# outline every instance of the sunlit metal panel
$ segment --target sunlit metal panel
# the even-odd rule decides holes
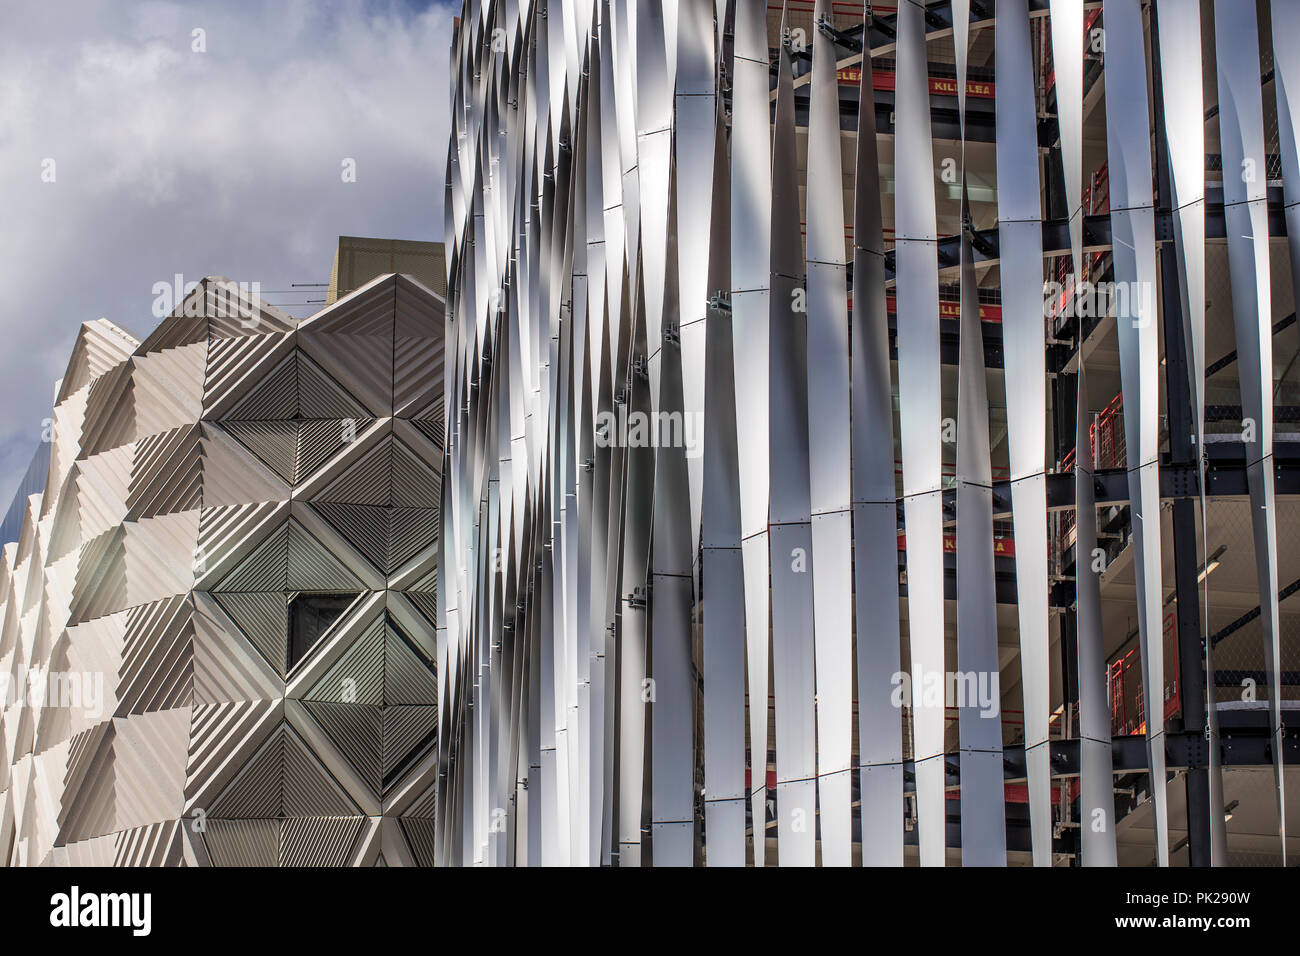
[[[855,618],[862,857],[863,865],[903,865],[903,787],[902,712],[893,702],[894,678],[900,671],[900,644],[897,507],[895,493],[894,430],[879,163],[876,138],[874,84],[870,57],[864,57],[859,82],[858,142],[855,158],[854,247],[854,288],[851,336],[852,470]]]
[[[801,304],[803,261],[800,237],[800,219],[792,67],[789,44],[784,41],[778,61],[777,98],[772,151],[772,214],[769,379],[770,546],[773,698],[775,711],[778,832],[778,855],[781,865],[813,866],[816,856],[816,771],[817,763],[814,654],[813,578],[815,567],[810,524],[807,339],[804,328],[806,304]]]
[[[814,33],[806,189],[807,333],[808,387],[809,445],[814,587],[818,799],[823,865],[847,866],[851,861],[851,791],[852,679],[849,344],[844,225],[844,197],[840,145],[839,91],[835,44],[824,31]],[[817,0],[815,17],[830,19],[830,0]]]
[[[1278,136],[1282,175],[1283,195],[1293,289],[1300,289],[1300,143],[1297,139],[1298,115],[1300,108],[1300,47],[1292,40],[1300,34],[1300,3],[1295,0],[1271,0],[1271,29],[1273,40],[1273,83],[1277,106]]]
[[[966,230],[970,215],[966,163],[966,69],[969,50],[969,2],[953,0],[954,44],[961,138],[961,209],[963,228],[960,246],[959,301],[959,363],[956,472],[957,486],[957,623],[958,661],[954,687],[958,711],[961,784],[962,865],[966,866],[998,866],[1006,863],[1003,767],[994,559],[991,464],[986,369],[973,252]]]
[[[944,786],[944,694],[924,694],[923,689],[937,680],[942,687],[945,675],[941,466],[941,394],[937,254],[934,181],[924,10],[906,2],[898,10],[897,130],[895,139],[897,304],[899,400],[907,544],[908,626],[911,654],[911,703],[921,864],[941,867],[945,861]]]
[[[1086,375],[1082,362],[1078,371],[1075,442],[1075,561],[1080,753],[1080,835],[1083,866],[1115,866],[1117,860],[1114,785],[1112,765],[1111,718],[1101,617],[1100,570],[1098,563],[1098,547],[1092,448],[1089,425]]]
[[[1159,354],[1155,297],[1156,269],[1154,215],[1144,33],[1140,7],[1136,0],[1107,0],[1103,15],[1108,28],[1105,79],[1108,107],[1106,117],[1115,285],[1115,317],[1119,341],[1139,633],[1142,658],[1144,700],[1148,702],[1146,733],[1159,865],[1169,865],[1168,816],[1165,776],[1164,679],[1162,623],[1161,546],[1158,443]]]
[[[1051,863],[1051,804],[1048,744],[1050,703],[1045,474],[1046,458],[1046,375],[1040,187],[1028,10],[1026,0],[998,0],[995,43],[997,97],[995,118],[1004,360],[1021,661],[1021,679],[1034,865],[1045,866]]]
[[[1265,668],[1268,677],[1269,718],[1282,862],[1286,861],[1285,799],[1279,669],[1280,645],[1278,595],[1275,479],[1273,463],[1273,362],[1266,163],[1256,17],[1243,14],[1242,5],[1215,0],[1215,34],[1220,114],[1220,145],[1224,170],[1224,207],[1241,396],[1242,438],[1246,453]]]
[[[1199,0],[1161,0],[1157,7],[1159,40],[1158,59],[1170,175],[1170,196],[1175,222],[1174,244],[1181,278],[1179,289],[1183,333],[1192,398],[1192,441],[1202,466],[1200,485],[1201,555],[1203,564],[1208,546],[1204,461],[1205,371],[1205,234],[1204,171],[1205,135],[1202,64],[1201,7]],[[1220,865],[1225,861],[1226,839],[1219,746],[1210,746],[1209,761],[1211,864]],[[1204,635],[1207,700],[1214,701],[1214,649],[1210,637],[1208,605],[1201,614]],[[1207,723],[1212,742],[1219,739],[1217,707],[1208,708]]]
[[[732,63],[732,101],[730,234],[745,237],[745,241],[731,243],[731,297],[736,405],[737,447],[744,584],[753,852],[755,866],[765,863],[765,819],[768,740],[769,606],[768,504],[769,498],[769,394],[768,390],[772,197],[766,5],[758,0],[737,0],[734,13],[734,55]]]

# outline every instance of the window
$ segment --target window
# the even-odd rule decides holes
[[[319,639],[356,599],[357,593],[332,593],[300,592],[290,596],[288,611],[287,669],[291,670],[299,661],[303,659]]]

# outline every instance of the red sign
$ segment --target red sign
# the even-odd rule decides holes
[[[957,96],[956,78],[937,77],[929,77],[929,90],[931,94]],[[968,79],[966,90],[968,96],[983,98],[993,98],[995,94],[995,86],[991,82]],[[838,68],[836,77],[841,85],[858,85],[861,81],[861,66]],[[878,90],[891,91],[895,89],[895,76],[893,72],[873,71],[873,89]]]
[[[979,307],[980,320],[985,322],[1000,323],[1002,319],[1002,312],[1000,304],[980,302]],[[956,319],[960,318],[960,303],[957,301],[941,299],[939,305],[939,318]],[[887,310],[890,315],[896,315],[896,297],[892,295],[887,295]]]
[[[1015,555],[1014,538],[995,537],[993,542],[995,557],[1011,557]],[[944,534],[944,553],[955,554],[957,550],[956,534]],[[899,533],[897,539],[897,546],[899,551],[906,551],[906,534]]]

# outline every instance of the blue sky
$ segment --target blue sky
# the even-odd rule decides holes
[[[103,316],[141,337],[153,327],[153,285],[181,274],[190,282],[212,273],[261,284],[266,299],[301,317],[313,311],[324,290],[291,290],[291,284],[326,282],[339,234],[441,240],[452,8],[430,0],[207,0],[203,2],[122,2],[118,0],[27,0],[7,3],[0,49],[0,320],[0,512],[7,506],[35,448],[79,325]],[[343,182],[344,161],[355,163],[356,182]]]

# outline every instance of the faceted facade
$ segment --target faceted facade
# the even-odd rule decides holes
[[[0,577],[0,671],[6,691],[0,725],[0,857],[14,865],[415,865],[433,862],[438,686],[434,632],[442,422],[443,299],[405,276],[378,278],[300,323],[223,279],[206,279],[141,343],[104,319],[83,326],[58,394],[48,433],[53,455],[44,493],[30,496],[19,541],[6,547]]]

